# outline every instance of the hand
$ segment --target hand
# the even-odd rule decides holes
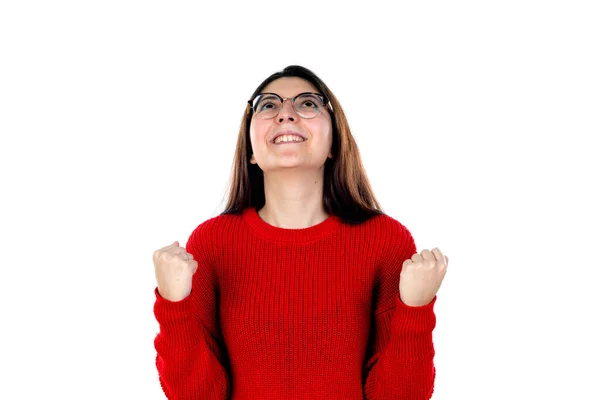
[[[194,260],[192,254],[186,252],[185,248],[179,247],[179,242],[177,241],[170,245],[155,251],[153,255],[158,291],[163,298],[173,302],[182,300],[191,293],[192,285],[192,277],[198,266],[197,261]]]
[[[400,281],[399,285],[400,297],[404,304],[415,307],[429,304],[433,300],[439,289],[446,272],[448,261],[448,257],[444,256],[438,248],[435,248],[431,251],[427,250],[423,250],[420,255],[416,253],[409,259],[404,261],[400,275]]]

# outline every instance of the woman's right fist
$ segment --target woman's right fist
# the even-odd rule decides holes
[[[153,259],[158,289],[159,293],[163,298],[173,302],[182,300],[188,296],[191,292],[192,286],[192,277],[198,266],[197,261],[194,260],[192,254],[186,252],[185,248],[180,247],[178,241],[170,245],[157,250],[153,254]]]

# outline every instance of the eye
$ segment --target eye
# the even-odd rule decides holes
[[[276,106],[273,102],[269,101],[264,101],[259,104],[259,111],[271,109],[276,107]]]
[[[312,95],[303,95],[303,96],[298,97],[297,102],[300,106],[300,108],[318,109],[319,108],[321,103],[320,100],[316,96]]]
[[[271,96],[265,96],[264,98],[260,99],[257,105],[256,111],[259,112],[272,110],[277,108],[280,107],[280,103],[279,99],[274,96],[270,95]]]

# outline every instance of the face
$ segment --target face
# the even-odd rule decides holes
[[[253,152],[250,162],[258,165],[264,172],[280,170],[288,168],[320,169],[324,164],[327,158],[331,158],[332,134],[332,124],[329,110],[325,108],[315,118],[307,119],[300,117],[293,108],[291,100],[285,100],[279,114],[269,119],[260,119],[254,113],[250,125],[250,138]],[[261,92],[275,93],[284,98],[291,98],[300,93],[308,92],[318,93],[317,89],[310,83],[300,78],[292,77],[278,78],[266,86]],[[295,133],[305,138],[302,142],[294,141],[290,142],[274,143],[275,136],[281,132]]]

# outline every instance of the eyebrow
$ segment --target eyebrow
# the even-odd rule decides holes
[[[302,92],[297,93],[293,96],[288,97],[291,98],[293,98],[298,96],[302,94],[316,94],[323,97],[325,96],[318,92],[304,91]],[[285,97],[281,95],[273,92],[262,92],[264,93],[259,93],[259,95],[263,95],[264,97],[273,96],[278,96],[283,99]]]
[[[278,96],[283,98],[283,97],[271,92],[264,92],[266,93],[261,93],[259,94],[263,96],[264,97],[270,97],[268,96],[274,97]]]

